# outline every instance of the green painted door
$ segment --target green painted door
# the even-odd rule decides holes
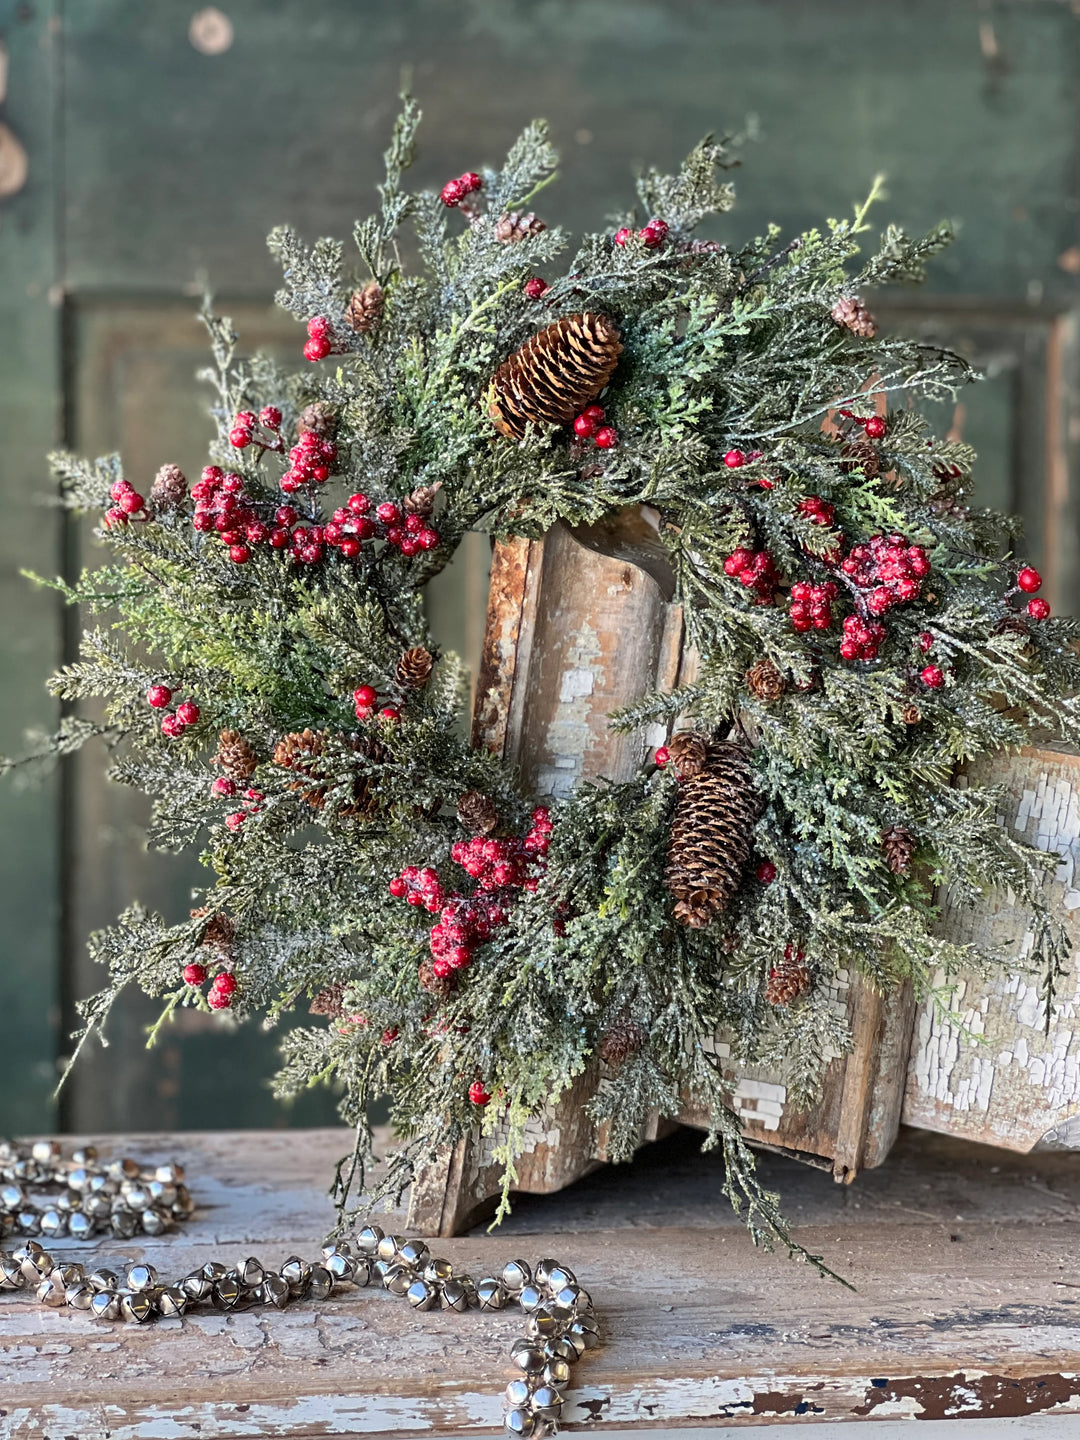
[[[73,619],[18,577],[20,566],[53,573],[91,558],[92,544],[53,509],[42,453],[58,440],[87,451],[122,448],[130,478],[144,484],[165,459],[197,471],[207,430],[193,373],[203,357],[192,299],[204,271],[251,345],[298,347],[297,333],[269,310],[275,278],[262,238],[272,224],[288,219],[307,234],[347,233],[370,196],[404,68],[427,110],[420,170],[430,184],[498,157],[523,121],[546,113],[564,154],[563,183],[545,199],[545,217],[578,228],[623,205],[636,164],[673,165],[704,131],[754,125],[736,209],[719,238],[741,239],[774,219],[789,231],[848,208],[881,169],[891,176],[886,211],[914,229],[953,215],[965,226],[923,295],[895,295],[883,309],[889,321],[943,334],[978,357],[990,380],[941,420],[979,445],[984,500],[1022,511],[1054,605],[1073,609],[1080,600],[1075,490],[1079,441],[1077,312],[1080,306],[1080,6],[1060,0],[302,0],[224,0],[220,10],[169,0],[0,0],[6,91],[0,102],[0,603],[0,751],[17,750],[23,730],[56,721],[41,684],[74,640]],[[57,1119],[48,1099],[76,996],[95,986],[84,938],[134,895],[178,917],[195,874],[189,861],[144,853],[137,802],[102,783],[102,756],[88,752],[35,790],[0,788],[0,1017],[0,1131],[37,1129]],[[185,1015],[154,1054],[141,1048],[150,1009],[134,999],[115,1024],[110,1048],[78,1071],[58,1117],[65,1126],[90,1129],[315,1123],[333,1114],[326,1096],[286,1113],[274,1107],[263,1082],[273,1065],[274,1036]],[[443,637],[474,649],[482,619],[484,547],[479,541],[431,601]]]

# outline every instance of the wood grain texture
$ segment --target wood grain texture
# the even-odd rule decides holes
[[[887,1165],[849,1189],[791,1162],[765,1157],[766,1176],[795,1206],[796,1234],[858,1286],[854,1294],[754,1250],[719,1190],[718,1157],[695,1155],[682,1134],[645,1150],[633,1165],[603,1170],[563,1195],[533,1198],[502,1232],[444,1241],[439,1250],[477,1274],[517,1256],[555,1255],[573,1267],[596,1299],[605,1343],[576,1369],[566,1419],[602,1433],[724,1421],[738,1428],[797,1421],[1080,1414],[1080,1304],[1075,1286],[1075,1222],[1080,1202],[1080,1157],[1027,1160],[910,1132]],[[0,1434],[7,1440],[76,1435],[82,1440],[174,1440],[178,1438],[455,1435],[497,1428],[507,1346],[521,1325],[511,1314],[417,1314],[382,1292],[342,1290],[328,1301],[279,1312],[201,1313],[150,1328],[99,1325],[74,1312],[45,1311],[20,1294],[0,1294]],[[323,1190],[334,1160],[349,1147],[345,1131],[114,1137],[125,1153],[182,1159],[201,1207],[183,1233],[122,1249],[173,1274],[210,1259],[254,1253],[270,1263],[314,1251],[332,1214]],[[89,1248],[99,1264],[116,1255],[116,1245],[99,1241]]]

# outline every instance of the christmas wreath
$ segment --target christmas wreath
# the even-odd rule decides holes
[[[356,277],[340,244],[277,229],[268,240],[285,273],[278,302],[308,328],[301,374],[237,356],[231,323],[207,311],[218,436],[195,484],[166,464],[147,489],[124,479],[119,458],[54,457],[65,504],[104,513],[99,535],[116,559],[62,589],[70,601],[107,618],[51,685],[65,703],[104,696],[103,719],[69,716],[52,744],[59,753],[98,737],[112,749],[112,776],[153,798],[152,846],[202,846],[214,882],[181,924],[134,906],[91,943],[109,982],[82,1006],[85,1040],[129,983],[165,999],[164,1017],[187,1005],[278,1019],[305,997],[320,1023],[287,1031],[278,1093],[332,1082],[358,1141],[336,1182],[343,1209],[364,1186],[369,1101],[387,1093],[400,1142],[369,1201],[400,1191],[437,1148],[481,1126],[496,1137],[508,1195],[528,1123],[592,1063],[606,1076],[589,1103],[615,1158],[631,1154],[648,1112],[674,1113],[688,1093],[712,1116],[708,1143],[724,1145],[730,1196],[758,1238],[794,1245],[741,1137],[712,1037],[724,1030],[743,1059],[782,1063],[793,1098],[811,1101],[828,1057],[849,1042],[825,990],[840,969],[887,988],[909,977],[925,993],[935,970],[1002,960],[935,934],[935,886],[971,900],[1001,885],[1031,907],[1048,1006],[1064,947],[1040,890],[1056,858],[1017,844],[997,822],[994,793],[951,785],[955,765],[1043,730],[1080,740],[1074,621],[1051,618],[1037,571],[1013,558],[1014,522],[966,503],[974,455],[965,444],[937,437],[916,402],[951,397],[975,376],[956,354],[879,331],[860,294],[877,285],[915,281],[951,236],[945,225],[916,240],[890,225],[860,260],[868,207],[782,244],[775,229],[739,248],[693,237],[700,222],[731,208],[730,145],[703,141],[674,176],[648,171],[636,184],[643,216],[586,237],[561,271],[565,238],[529,209],[557,163],[542,123],[527,128],[501,169],[461,175],[435,194],[404,189],[419,113],[408,100],[391,139],[378,212],[355,226]],[[656,511],[700,669],[694,683],[610,717],[629,732],[660,724],[671,737],[628,783],[589,782],[552,808],[521,792],[510,767],[462,738],[463,668],[431,642],[423,593],[467,531],[534,537],[644,503]]]

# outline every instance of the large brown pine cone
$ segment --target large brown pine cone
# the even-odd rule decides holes
[[[877,332],[876,321],[862,300],[856,297],[844,297],[832,307],[831,316],[834,322],[862,338],[873,338]]]
[[[760,803],[748,754],[743,746],[727,741],[713,741],[703,737],[687,737],[684,745],[689,752],[689,738],[705,741],[705,757],[702,769],[688,774],[683,761],[674,761],[683,778],[671,828],[665,881],[676,901],[674,912],[680,922],[696,929],[706,926],[722,912],[738,889],[751,852],[753,828]]]
[[[489,797],[477,790],[463,792],[458,801],[456,814],[460,824],[470,833],[476,835],[490,834],[498,824],[498,812],[494,803]]]
[[[744,678],[748,690],[757,700],[767,703],[781,699],[787,688],[787,683],[782,673],[770,659],[763,657],[750,667]]]
[[[766,1001],[773,1006],[788,1005],[811,988],[812,976],[801,949],[790,945],[786,949],[783,958],[772,968],[765,990]]]
[[[294,773],[298,778],[289,783],[289,789],[300,794],[304,802],[313,809],[320,810],[324,807],[328,790],[343,778],[341,759],[326,756],[332,738],[325,732],[314,732],[308,728],[302,732],[286,734],[276,745],[273,758],[275,764]],[[358,774],[353,777],[351,802],[339,805],[336,814],[343,816],[369,818],[379,809],[377,790],[371,776]],[[354,753],[376,762],[382,758],[385,748],[372,736],[334,736],[340,744]]]
[[[318,400],[310,403],[301,411],[297,421],[297,433],[313,432],[321,438],[332,439],[336,433],[339,423],[339,415],[332,405],[324,401]]]
[[[155,513],[166,513],[178,510],[185,504],[188,496],[188,485],[185,475],[176,464],[165,464],[158,470],[151,487],[149,499],[151,510]]]
[[[215,764],[220,767],[228,778],[239,781],[249,778],[254,772],[258,763],[257,753],[247,740],[236,730],[226,730],[221,732],[217,751],[215,757]]]
[[[397,662],[395,674],[398,685],[405,690],[419,690],[426,686],[431,675],[433,664],[433,657],[424,646],[416,646],[403,653]]]
[[[513,243],[541,233],[547,228],[546,223],[532,212],[521,212],[513,211],[502,215],[495,225],[495,240],[504,243]]]
[[[355,332],[368,334],[377,329],[382,317],[384,305],[383,288],[373,279],[364,286],[353,293],[346,307],[344,318],[346,322]]]
[[[889,870],[896,875],[906,873],[917,847],[916,838],[910,830],[900,825],[892,825],[883,832],[881,838],[881,847],[884,853]]]
[[[612,1069],[620,1068],[630,1056],[642,1050],[647,1042],[648,1036],[647,1032],[641,1024],[627,1018],[622,1018],[613,1022],[599,1040],[597,1051],[599,1058]]]
[[[565,317],[539,332],[500,366],[493,377],[487,396],[488,410],[497,430],[506,437],[521,440],[528,423],[543,425],[567,425],[587,406],[594,401],[610,380],[622,349],[620,331],[605,315],[587,312]]]

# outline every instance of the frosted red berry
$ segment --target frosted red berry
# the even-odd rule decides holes
[[[179,705],[176,712],[177,717],[185,727],[196,724],[200,717],[200,709],[195,703],[189,700]]]
[[[211,791],[213,795],[224,798],[234,796],[237,790],[237,786],[235,781],[225,776],[216,778],[211,787]]]
[[[925,653],[931,650],[935,642],[935,638],[931,632],[923,631],[918,635],[918,644],[920,649]]]
[[[652,218],[639,233],[639,237],[647,248],[654,249],[662,246],[669,232],[669,225],[660,218]]]
[[[921,671],[920,678],[923,684],[929,688],[934,689],[941,688],[945,682],[945,675],[941,668],[935,665],[928,665]]]
[[[457,207],[468,192],[459,177],[446,182],[440,193],[440,197],[444,205],[450,208]]]
[[[532,300],[539,300],[546,294],[550,287],[544,280],[539,277],[531,277],[525,284],[523,288],[525,295]]]
[[[168,738],[177,738],[183,734],[185,727],[184,723],[177,715],[169,714],[164,717],[161,723],[161,731]]]
[[[613,239],[616,246],[624,247],[633,237],[633,230],[627,227],[622,227],[615,232]]]
[[[765,885],[769,885],[776,879],[777,873],[776,867],[771,861],[763,860],[757,866],[755,872],[755,876],[759,883]]]
[[[276,430],[280,427],[282,419],[282,413],[278,407],[270,405],[263,408],[259,414],[259,423],[268,430]]]
[[[654,753],[654,761],[658,767],[666,766],[670,760],[670,752],[666,746],[659,746]]]
[[[118,500],[119,508],[127,515],[134,515],[143,510],[145,502],[144,497],[132,489],[128,489]]]
[[[230,547],[229,554],[230,560],[235,564],[240,565],[248,563],[251,559],[252,553],[251,549],[247,546],[242,544],[237,544]]]
[[[400,875],[391,879],[388,886],[390,894],[396,898],[402,898],[406,896],[409,888],[405,879]]]
[[[579,414],[573,422],[573,429],[576,436],[581,439],[587,439],[593,436],[597,428],[595,421],[591,418],[584,414]]]
[[[252,431],[246,427],[237,425],[233,427],[229,433],[229,441],[232,446],[239,449],[244,448],[250,445],[252,441]]]
[[[747,458],[744,452],[736,448],[734,448],[725,453],[723,460],[725,466],[730,469],[740,468],[746,464]]]
[[[863,426],[865,434],[872,439],[882,439],[887,433],[888,427],[885,418],[875,415],[867,418]]]
[[[468,1094],[470,1102],[477,1107],[484,1107],[489,1103],[492,1097],[481,1081],[475,1081],[470,1085]]]
[[[1021,568],[1017,576],[1017,586],[1026,593],[1032,593],[1038,590],[1043,582],[1040,572],[1029,566]]]
[[[598,449],[608,449],[615,448],[618,444],[618,433],[612,426],[603,426],[595,432],[594,443]]]
[[[316,362],[326,357],[331,352],[331,345],[328,339],[320,337],[312,337],[304,344],[303,351],[305,358],[312,362]]]
[[[172,698],[172,690],[164,684],[155,684],[148,689],[146,697],[152,708],[164,708],[169,704]]]
[[[233,812],[226,816],[225,823],[228,829],[234,832],[240,829],[243,825],[246,819],[246,813],[242,811]]]
[[[1051,607],[1048,601],[1041,597],[1035,597],[1028,602],[1027,607],[1027,613],[1034,619],[1040,621],[1047,619],[1051,613]]]
[[[184,966],[182,974],[184,982],[191,986],[201,986],[207,978],[207,971],[204,965],[193,962]]]
[[[401,720],[401,711],[397,706],[389,705],[382,708],[379,712],[380,717],[390,722],[395,723]]]

